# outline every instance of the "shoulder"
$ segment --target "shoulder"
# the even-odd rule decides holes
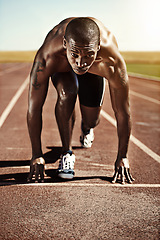
[[[114,45],[118,47],[118,44],[115,36],[114,35],[110,30],[111,29],[108,29],[106,25],[99,20],[95,18],[91,17],[90,18],[94,21],[95,21],[98,26],[100,31],[100,35],[101,45],[104,46],[108,47],[110,45]]]
[[[58,24],[52,29],[50,30],[46,36],[42,45],[37,52],[36,57],[41,59],[43,58],[46,62],[48,58],[52,58],[59,53],[62,52],[63,48],[63,38],[65,31],[65,29],[69,21],[70,21],[74,18],[69,18],[65,19]]]

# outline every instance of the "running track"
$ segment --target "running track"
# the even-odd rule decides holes
[[[72,181],[62,182],[55,177],[55,170],[58,164],[61,143],[54,116],[54,106],[57,98],[55,90],[51,83],[43,114],[43,122],[42,143],[46,161],[46,176],[44,184],[25,184],[27,174],[29,170],[29,160],[31,156],[31,152],[26,123],[28,76],[32,64],[24,63],[0,64],[0,149],[1,153],[0,160],[0,189],[1,193],[0,208],[1,217],[0,232],[0,239],[14,240],[21,239],[68,239],[107,239],[111,240],[118,239],[159,239],[158,234],[158,204],[160,184],[159,174],[160,150],[159,144],[160,136],[160,82],[152,80],[130,77],[130,94],[132,121],[132,133],[128,156],[130,160],[131,171],[136,180],[134,184],[123,186],[119,184],[114,185],[110,183],[113,172],[113,165],[116,157],[117,145],[117,138],[114,118],[107,85],[100,125],[95,130],[95,140],[92,149],[85,150],[80,148],[79,140],[81,119],[77,100],[76,109],[77,116],[73,136],[73,143],[76,160],[75,168],[76,176]]]

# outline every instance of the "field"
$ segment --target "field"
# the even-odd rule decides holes
[[[145,64],[141,63],[137,64],[133,63],[127,63],[127,69],[129,73],[136,73],[144,75],[158,77],[160,78],[160,65],[158,64],[149,64],[145,63],[147,64],[143,63]]]
[[[160,52],[124,52],[120,53],[122,54],[127,64],[127,68],[128,72],[136,73],[144,75],[159,77],[160,77]]]
[[[128,72],[130,72],[151,76],[160,77],[160,52],[121,52],[121,53],[125,60],[127,65]],[[0,54],[0,63],[13,62],[32,62],[36,53],[36,51],[5,51],[7,52],[1,51]]]
[[[36,53],[36,51],[0,51],[0,63],[17,62],[32,62]]]

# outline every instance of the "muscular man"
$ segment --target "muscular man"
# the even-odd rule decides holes
[[[35,172],[35,180],[38,181],[39,175],[42,182],[44,178],[43,172],[45,163],[41,147],[42,113],[42,109],[47,94],[49,79],[51,77],[52,82],[56,89],[58,96],[55,111],[56,118],[62,142],[62,153],[58,170],[58,176],[67,179],[72,179],[74,175],[74,168],[75,156],[72,151],[71,140],[75,117],[74,109],[77,96],[79,96],[81,114],[82,116],[82,123],[81,125],[82,133],[80,137],[80,141],[83,147],[91,147],[94,137],[93,129],[99,122],[99,117],[102,105],[105,82],[107,78],[109,86],[112,104],[117,123],[118,141],[119,139],[117,158],[115,164],[115,172],[112,183],[116,182],[119,173],[123,184],[126,180],[132,184],[133,179],[130,174],[129,169],[129,162],[127,158],[127,153],[131,127],[128,93],[128,77],[125,63],[119,52],[116,40],[112,33],[98,20],[90,17],[68,18],[61,22],[49,32],[42,46],[38,51],[36,55],[30,77],[29,100],[29,104],[27,116],[28,127],[32,148],[32,156],[28,181],[31,181]]]

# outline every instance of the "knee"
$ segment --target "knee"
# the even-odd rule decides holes
[[[73,86],[71,86],[71,87],[67,89],[63,88],[60,89],[62,90],[58,91],[58,98],[62,103],[67,101],[71,101],[76,99],[78,92],[78,88],[77,88]]]
[[[66,73],[57,73],[52,76],[52,81],[57,91],[58,95],[58,101],[59,99],[62,103],[67,101],[67,100],[71,101],[76,99],[78,92],[78,81],[76,76],[72,72],[68,72]]]
[[[65,104],[73,106],[71,105],[74,104],[75,104],[77,98],[78,90],[78,86],[74,84],[70,84],[70,85],[66,87],[67,86],[60,86],[62,87],[58,89],[57,87],[57,91],[58,95],[57,103],[61,105],[65,105]]]
[[[85,127],[90,129],[91,128],[95,128],[100,122],[100,117],[97,119],[91,119],[93,120],[89,119],[91,120],[87,119],[83,119],[83,123]]]

